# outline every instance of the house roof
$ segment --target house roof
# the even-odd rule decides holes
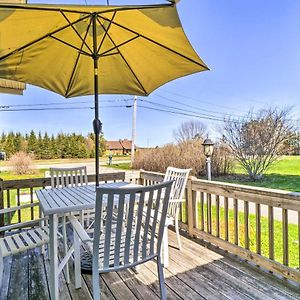
[[[121,150],[125,149],[126,150],[130,150],[131,148],[132,142],[131,140],[123,139],[125,140],[111,141],[107,141],[106,143],[108,151],[109,150]]]

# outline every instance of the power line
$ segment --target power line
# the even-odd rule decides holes
[[[169,98],[156,93],[155,95],[159,97],[168,101],[182,105],[195,109],[212,113],[231,116],[234,114],[227,113],[223,113],[211,110],[207,110],[207,109],[200,108],[196,106],[191,105],[187,103],[185,103],[171,99]],[[194,98],[187,97],[186,98],[192,99]],[[241,116],[235,115],[236,117],[240,117]],[[221,106],[223,108],[227,108],[222,106]],[[206,102],[201,101],[204,103]],[[200,100],[199,102],[201,102]],[[209,103],[208,101],[207,103]],[[218,106],[217,104],[216,106]]]
[[[28,111],[46,111],[63,110],[74,110],[89,109],[93,110],[95,108],[91,106],[89,107],[63,107],[45,108],[29,108],[5,109],[0,109],[0,112],[11,112]],[[124,108],[127,106],[117,105],[115,106],[102,106],[102,108],[120,108],[120,107]]]
[[[144,106],[145,105],[139,105],[139,107],[147,109],[156,111],[165,112],[173,114],[182,115],[193,117],[199,118],[201,119],[205,119],[217,121],[224,122],[224,120],[219,118],[206,116],[204,115],[201,116],[201,115],[194,114],[181,112],[167,110]]]
[[[216,118],[221,118],[219,117],[214,115],[206,114],[201,113],[197,111],[193,111],[171,106],[159,103],[153,102],[148,100],[147,99],[145,103],[147,103],[158,106],[161,106],[166,108],[178,110],[184,112],[196,114],[200,116],[200,115],[202,116]],[[225,116],[225,114],[222,114],[222,116]]]
[[[88,100],[86,101],[78,101],[70,102],[72,101],[65,103],[67,102],[59,102],[41,103],[36,103],[28,104],[30,103],[24,104],[6,104],[0,105],[0,110],[2,109],[6,109],[12,107],[28,107],[41,106],[64,105],[84,104],[92,103],[93,102]],[[128,101],[133,99],[105,99],[107,100],[102,100],[99,102],[107,102],[111,103],[115,102]]]

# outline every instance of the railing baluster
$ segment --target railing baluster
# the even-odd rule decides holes
[[[209,193],[207,193],[207,232],[211,234],[212,230],[212,213],[211,198],[211,194]]]
[[[289,252],[288,241],[288,210],[286,209],[282,209],[282,228],[283,232],[282,236],[283,240],[283,264],[287,266],[288,266],[289,262],[289,257],[288,250]]]
[[[260,204],[256,203],[256,236],[256,253],[261,254],[261,209]]]
[[[225,230],[225,240],[227,241],[229,240],[229,236],[228,219],[228,197],[224,197],[224,214]]]
[[[10,194],[10,190],[7,190],[7,195],[6,193],[7,199],[7,208],[10,208],[11,207]],[[9,226],[11,223],[11,215],[10,211],[7,215],[8,220],[7,224],[8,223]]]
[[[244,201],[244,234],[245,244],[245,248],[249,250],[250,245],[249,242],[249,203],[248,201]]]
[[[216,236],[219,237],[220,237],[220,199],[219,195],[216,195]]]
[[[274,210],[273,206],[268,206],[268,220],[269,238],[269,258],[272,260],[274,260]]]
[[[17,192],[17,206],[20,206],[20,190],[18,187]],[[21,223],[21,209],[18,209],[18,223]]]
[[[202,192],[200,192],[200,205],[201,221],[201,230],[204,231],[204,193]]]
[[[197,193],[196,191],[192,191],[193,208],[193,223],[195,228],[198,228],[199,224],[198,213],[198,204]]]
[[[234,201],[234,231],[234,242],[237,246],[238,245],[239,237],[239,226],[238,228],[239,224],[238,211],[238,199],[235,198]]]
[[[33,203],[33,192],[34,192],[32,187],[31,189],[30,187],[30,203]],[[34,220],[34,207],[31,207],[31,220]]]

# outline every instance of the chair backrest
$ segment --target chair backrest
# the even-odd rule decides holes
[[[79,166],[81,167],[67,168],[55,168],[57,167],[50,168],[51,183],[51,187],[53,188],[58,187],[69,187],[87,185],[88,183],[87,173],[87,169],[86,166]]]
[[[170,194],[172,182],[166,182],[155,185],[144,187],[110,188],[101,187],[97,188],[96,197],[96,205],[93,244],[93,268],[99,269],[105,271],[111,271],[131,267],[155,257],[160,253],[162,239],[166,216]],[[105,218],[105,223],[102,222]],[[159,211],[161,215],[159,218]]]
[[[180,203],[178,202],[182,201],[183,193],[184,193],[188,178],[191,169],[181,169],[172,167],[168,167],[163,181],[168,181],[172,180],[173,181],[171,193],[170,198],[170,202],[168,210],[168,214],[174,216],[176,212],[176,209],[179,207]],[[172,200],[176,200],[177,201],[172,203]]]

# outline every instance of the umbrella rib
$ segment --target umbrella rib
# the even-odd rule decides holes
[[[80,51],[77,56],[75,64],[70,77],[68,84],[67,89],[65,93],[65,96],[66,98],[71,88],[71,84],[77,67],[79,60],[81,53],[82,55],[81,51]],[[81,50],[82,48],[85,43],[86,38],[90,27],[92,22],[92,18],[91,18],[89,23],[83,40],[84,40],[81,46]]]
[[[61,13],[66,20],[70,25],[73,30],[74,30],[77,35],[88,49],[89,49],[90,53],[92,54],[93,52],[89,46],[81,36],[76,29],[71,23],[70,21],[64,13],[62,10]]]
[[[52,7],[45,5],[45,7],[42,6],[44,5],[36,6],[29,4],[22,5],[21,3],[20,5],[14,4],[0,4],[0,9],[2,8],[18,10],[28,10],[49,11],[62,12],[75,13],[79,13],[86,14],[90,15],[92,13],[90,11],[88,12],[80,10],[63,8],[59,7],[58,8]],[[108,13],[116,11],[121,11],[134,10],[138,9],[140,10],[157,8],[161,8],[173,6],[175,5],[171,3],[169,4],[163,4],[143,5],[137,6],[129,5],[125,5],[121,7],[114,7],[110,9],[107,9],[107,6],[103,6],[104,10],[95,12],[98,13]],[[83,6],[77,5],[78,7],[86,9],[87,7],[88,6]],[[91,7],[95,8],[98,6],[93,6]]]
[[[64,41],[54,36],[50,35],[50,37],[70,47],[76,50],[77,50],[82,53],[88,56],[91,56],[91,54],[87,52],[86,52],[83,50]]]
[[[107,50],[102,53],[99,54],[100,57],[105,56],[107,56],[107,52],[108,53],[119,48],[124,45],[131,42],[132,41],[138,38],[138,36],[136,36],[118,45],[114,45],[116,46],[112,48],[108,50]],[[119,54],[119,52],[115,53],[113,54]]]
[[[111,41],[120,55],[131,72],[136,79],[142,89],[146,95],[148,94],[146,90],[136,74],[131,67],[123,55],[120,51],[118,47],[113,40],[108,32],[107,31],[107,35],[108,37]],[[97,20],[102,27],[104,31],[105,29],[101,23],[101,21],[100,23],[97,16]]]
[[[69,24],[55,30],[52,32],[48,33],[45,35],[20,47],[1,57],[0,56],[0,61],[1,61],[12,55],[17,53],[20,51],[25,49],[42,40],[48,37],[51,37],[51,35],[55,34],[71,26]],[[89,17],[89,15],[72,22],[72,24],[75,24]]]
[[[107,30],[105,30],[105,33],[101,41],[97,50],[97,54],[98,54],[101,48],[106,37],[107,33],[111,26],[112,22],[115,17],[116,13],[116,11],[115,11],[111,19],[107,28]],[[98,16],[97,18],[97,22],[100,23],[101,26],[103,27],[101,23],[102,22],[99,22]]]
[[[137,35],[140,37],[145,39],[167,50],[174,53],[175,54],[182,57],[187,60],[192,62],[204,68],[205,69],[209,70],[209,68],[207,66],[192,59],[183,54],[179,53],[179,52],[172,49],[150,38],[131,29],[116,22],[112,21],[113,24],[119,27]],[[102,16],[97,16],[102,19],[108,21],[110,20]]]

